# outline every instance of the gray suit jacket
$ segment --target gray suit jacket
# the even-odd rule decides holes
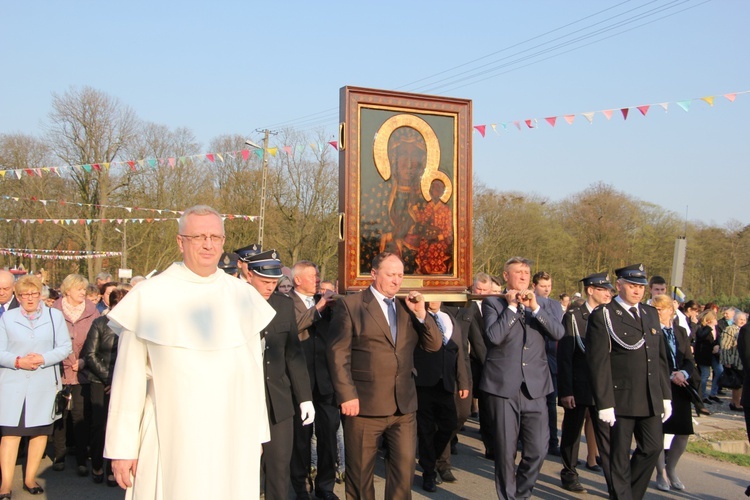
[[[561,309],[558,304],[541,297],[536,297],[540,307],[537,315],[533,316],[531,310],[525,309],[525,345],[524,341],[524,326],[520,320],[521,314],[509,309],[506,299],[498,297],[487,297],[483,302],[482,310],[485,323],[485,337],[489,347],[480,386],[483,391],[498,396],[507,398],[516,395],[524,382],[531,398],[543,397],[554,391],[546,354],[546,339],[558,340],[564,336],[564,328],[552,306]]]

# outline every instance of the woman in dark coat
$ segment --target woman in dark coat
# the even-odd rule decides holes
[[[672,393],[672,415],[663,425],[663,433],[674,435],[669,448],[661,453],[657,465],[657,489],[668,492],[671,488],[682,491],[685,487],[676,474],[675,468],[687,445],[689,435],[693,433],[691,405],[691,400],[688,390],[688,379],[693,372],[694,366],[694,360],[687,331],[673,321],[675,312],[673,299],[666,295],[662,295],[652,298],[652,305],[657,309],[662,328],[662,332],[670,368],[670,377]]]
[[[103,316],[94,320],[86,338],[81,354],[90,383],[90,387],[92,411],[92,435],[91,444],[92,478],[95,483],[102,483],[104,475],[104,466],[103,451],[109,403],[109,396],[114,368],[117,355],[118,337],[108,325],[108,316]],[[108,299],[110,310],[128,293],[126,289],[116,288],[110,292]],[[107,462],[107,485],[113,487],[118,485],[111,471],[111,463]]]
[[[718,397],[718,381],[724,368],[719,362],[719,336],[716,330],[717,320],[716,314],[711,310],[705,310],[699,317],[699,321],[701,325],[695,335],[695,340],[694,353],[695,361],[699,367],[701,375],[701,380],[700,391],[703,398],[703,402],[707,404],[721,403]],[[714,373],[710,395],[706,391],[707,382],[713,368]]]

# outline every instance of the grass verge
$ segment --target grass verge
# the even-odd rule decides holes
[[[687,446],[687,451],[699,455],[710,457],[723,462],[727,462],[750,468],[750,455],[728,453],[715,450],[711,445],[712,442],[728,441],[740,441],[748,439],[745,430],[731,430],[729,431],[721,431],[701,436],[695,435],[691,436]]]

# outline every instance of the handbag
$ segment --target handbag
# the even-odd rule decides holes
[[[72,394],[72,388],[69,386],[64,386],[61,390],[56,393],[53,408],[53,418],[61,416],[64,410],[71,410],[73,405]],[[54,323],[54,319],[52,318],[51,309],[48,308],[53,331],[53,351],[56,345],[55,342],[56,333]],[[55,385],[57,388],[58,382],[58,370],[60,370],[61,364],[60,362],[52,369],[55,376]],[[60,378],[62,378],[62,374],[60,374]]]
[[[733,367],[725,367],[724,370],[719,378],[719,386],[730,389],[740,389],[743,385],[743,377],[740,372],[740,371]]]

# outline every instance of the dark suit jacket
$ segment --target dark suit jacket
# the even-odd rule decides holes
[[[260,333],[265,342],[263,359],[267,402],[269,417],[272,423],[276,424],[294,415],[295,411],[292,392],[297,402],[311,401],[312,397],[309,377],[305,365],[305,361],[299,342],[297,325],[295,320],[292,300],[288,297],[275,291],[269,298],[268,302],[277,312],[269,325]]]
[[[594,402],[591,389],[589,369],[585,351],[581,349],[575,336],[574,321],[585,349],[586,330],[589,313],[587,305],[583,304],[579,307],[571,307],[564,316],[563,323],[566,335],[558,342],[557,353],[558,370],[557,374],[559,398],[573,396],[577,405],[592,406]]]
[[[646,304],[638,304],[640,321],[636,321],[628,310],[624,309],[616,300],[596,308],[589,317],[586,336],[586,356],[590,367],[592,388],[597,410],[613,408],[618,416],[643,417],[663,414],[663,400],[671,399],[668,361],[660,323],[656,309]],[[632,346],[644,337],[646,343],[637,350],[626,349],[610,338],[605,322],[604,309],[608,310],[612,328],[619,339]]]
[[[510,309],[507,302],[504,298],[492,296],[483,300],[483,315],[485,323],[485,337],[489,347],[480,386],[481,390],[502,397],[507,398],[517,395],[524,382],[531,398],[543,397],[554,391],[546,354],[546,339],[558,340],[564,336],[564,329],[552,307],[560,308],[560,305],[542,297],[537,298],[540,308],[536,316],[532,316],[532,311],[524,309],[526,338],[524,345],[524,328],[520,320],[521,314]]]
[[[712,352],[714,346],[719,345],[720,336],[717,334],[714,338],[714,327],[709,325],[699,327],[695,334],[694,357],[697,364],[705,366],[711,366],[715,355]]]
[[[308,309],[305,303],[295,292],[290,292],[293,303],[299,332],[299,338],[306,362],[311,385],[314,389],[317,385],[318,394],[324,396],[332,395],[334,391],[327,363],[328,337],[332,304],[323,311],[323,315],[319,314],[314,307]],[[316,303],[320,300],[321,296],[317,294],[313,297]]]
[[[738,335],[738,351],[743,365],[744,379],[742,396],[741,401],[741,405],[746,408],[750,408],[750,337],[750,323],[748,323],[742,327]],[[748,430],[748,436],[750,440],[750,430]]]
[[[417,372],[416,383],[417,387],[433,387],[441,381],[446,392],[453,394],[456,390],[456,384],[459,390],[469,390],[471,383],[464,348],[466,343],[465,336],[457,322],[448,314],[453,326],[451,339],[436,352],[428,352],[418,347],[414,351],[414,364]]]
[[[8,306],[6,310],[10,310],[13,309],[18,308],[20,304],[14,294],[11,300],[8,304]]]
[[[677,370],[684,371],[691,377],[693,376],[695,365],[694,359],[689,336],[685,329],[675,323],[673,329],[677,346],[676,359],[676,366]]]
[[[400,412],[404,414],[416,411],[417,405],[414,362],[414,351],[417,346],[431,352],[437,351],[442,346],[442,336],[433,319],[427,314],[424,323],[420,323],[401,301],[397,300],[397,322],[398,330],[397,341],[394,345],[386,318],[371,289],[339,299],[334,309],[331,327],[330,349],[328,353],[329,370],[338,402],[343,403],[359,398],[360,416],[389,416]]]
[[[469,373],[472,380],[472,387],[474,394],[478,393],[482,370],[487,354],[487,347],[484,337],[484,320],[481,313],[480,308],[475,301],[469,301],[466,306],[458,308],[446,308],[449,313],[453,313],[464,335],[465,340],[469,344],[464,344],[465,350],[469,360]]]

